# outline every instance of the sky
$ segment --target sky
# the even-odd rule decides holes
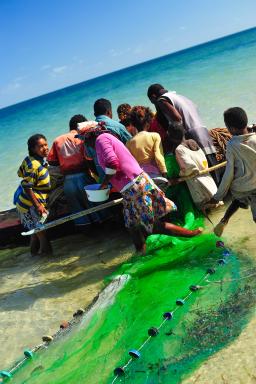
[[[0,0],[0,108],[83,81],[160,56],[243,30],[250,28],[255,26],[256,0],[129,0]]]

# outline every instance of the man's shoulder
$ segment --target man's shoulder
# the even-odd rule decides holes
[[[246,134],[248,141],[256,142],[256,134],[254,131],[253,133],[251,133],[247,135]]]
[[[229,140],[226,146],[226,156],[227,160],[230,156],[241,157],[237,154],[241,154],[243,153],[242,157],[243,156],[248,152],[256,151],[256,134],[252,133],[254,134],[248,134],[244,135],[234,136]]]
[[[58,136],[54,139],[53,143],[57,143],[57,142],[65,140],[67,137],[71,137],[75,135],[70,132],[72,131],[68,132],[67,132]]]
[[[121,129],[126,129],[124,125],[117,121],[113,119],[109,119],[108,123],[109,121],[109,125],[110,124]]]
[[[78,132],[74,130],[63,134],[55,138],[53,145],[60,145],[64,143],[68,140],[69,141],[75,141],[80,140],[75,137],[78,133]]]
[[[226,146],[226,150],[230,149],[234,146],[240,143],[237,139],[237,138],[238,137],[234,136],[227,142]]]
[[[246,142],[255,142],[256,144],[256,133],[250,133],[242,135],[234,136],[227,142],[227,148],[230,148],[234,146],[238,146]]]

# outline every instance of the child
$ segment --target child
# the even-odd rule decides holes
[[[170,140],[172,147],[172,151],[175,155],[178,164],[180,168],[180,177],[197,176],[199,172],[208,168],[208,163],[205,154],[196,142],[191,139],[185,140],[183,125],[179,123],[174,123],[170,135]],[[201,210],[205,202],[209,201],[217,191],[217,187],[212,177],[208,173],[203,175],[192,178],[186,181],[192,198],[196,206]],[[176,183],[174,179],[172,183]]]
[[[28,231],[40,225],[43,216],[47,216],[48,212],[46,208],[47,204],[48,195],[50,188],[50,176],[44,159],[48,156],[48,145],[45,136],[38,134],[31,136],[28,140],[28,149],[29,155],[23,161],[18,171],[18,176],[22,178],[21,185],[21,190],[17,197],[16,194],[16,205],[22,223],[25,229]],[[39,254],[43,255],[51,253],[51,246],[44,232],[40,232],[31,236],[30,247],[31,255]]]
[[[250,206],[251,208],[253,219],[256,223],[256,176],[255,172],[256,166],[256,133],[250,133],[247,126],[248,120],[246,112],[241,107],[234,107],[224,111],[224,121],[227,128],[233,136],[231,140],[227,144],[226,154],[227,164],[225,172],[221,183],[216,194],[212,198],[207,205],[214,204],[223,199],[230,189],[233,200],[225,215],[220,222],[215,228],[215,233],[219,236],[221,235],[231,216],[236,212],[239,207],[244,208]]]

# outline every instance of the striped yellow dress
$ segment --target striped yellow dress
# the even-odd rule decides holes
[[[18,176],[24,179],[21,181],[22,191],[17,200],[16,205],[17,208],[20,213],[27,213],[33,205],[32,201],[29,198],[26,193],[24,188],[28,188],[32,189],[39,203],[46,207],[47,203],[48,195],[50,188],[50,178],[47,166],[44,162],[43,158],[37,157],[27,156],[23,161],[18,171]]]

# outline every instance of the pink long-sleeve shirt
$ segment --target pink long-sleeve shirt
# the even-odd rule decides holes
[[[99,135],[96,141],[96,150],[98,161],[100,165],[103,169],[106,174],[113,175],[110,180],[110,181],[114,188],[118,191],[122,191],[125,186],[133,181],[136,177],[140,175],[143,171],[136,160],[122,142],[112,135],[107,133]]]

